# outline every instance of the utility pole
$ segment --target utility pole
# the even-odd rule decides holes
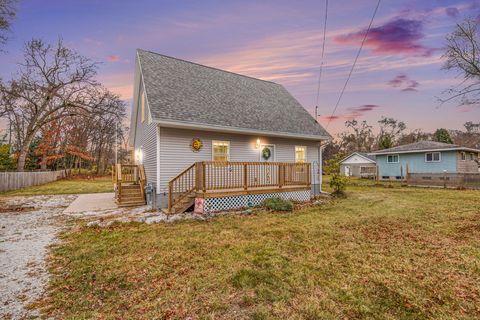
[[[115,165],[119,164],[118,163],[118,120],[116,123],[115,141]]]

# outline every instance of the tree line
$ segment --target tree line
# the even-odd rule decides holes
[[[18,171],[39,169],[80,168],[84,167],[93,168],[96,173],[103,174],[110,163],[114,161],[116,144],[123,146],[127,129],[124,124],[126,116],[126,104],[118,96],[107,89],[96,80],[98,64],[83,56],[65,45],[61,39],[54,46],[39,39],[34,39],[24,44],[23,57],[14,76],[8,81],[0,81],[0,116],[7,121],[8,130],[3,136],[3,140],[0,168],[4,170],[14,169]],[[123,148],[120,157],[126,156]]]
[[[464,124],[464,129],[448,130],[444,128],[439,128],[432,132],[426,132],[419,129],[408,131],[407,126],[404,122],[391,118],[383,117],[377,123],[377,128],[365,121],[360,122],[354,119],[345,122],[346,130],[338,135],[336,139],[330,142],[325,146],[324,153],[324,160],[332,159],[336,154],[347,155],[356,152],[370,152],[390,148],[395,146],[427,140],[460,145],[466,147],[480,149],[480,122],[475,123],[470,121]]]

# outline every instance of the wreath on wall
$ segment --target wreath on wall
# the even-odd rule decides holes
[[[271,152],[270,148],[266,147],[264,149],[263,147],[262,153],[262,157],[264,160],[268,160],[271,156]]]

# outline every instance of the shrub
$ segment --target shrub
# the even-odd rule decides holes
[[[346,188],[348,181],[349,180],[347,176],[343,176],[338,173],[335,173],[331,175],[330,185],[333,189],[334,190],[334,194],[343,194]]]
[[[293,209],[293,202],[288,200],[285,200],[281,198],[269,198],[265,200],[264,200],[262,204],[263,207],[276,211],[292,211]]]

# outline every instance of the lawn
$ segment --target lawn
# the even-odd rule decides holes
[[[52,276],[46,298],[37,304],[44,314],[64,319],[100,318],[105,319],[186,319],[305,319],[471,319],[480,317],[480,191],[409,188],[394,184],[375,187],[363,182],[349,187],[347,198],[328,200],[317,206],[299,210],[294,213],[270,213],[262,212],[241,216],[236,215],[219,217],[209,221],[184,221],[167,224],[117,224],[107,229],[83,228],[64,234],[62,243],[52,249],[50,264]]]
[[[106,177],[101,177],[89,179],[76,179],[76,178],[65,180],[60,180],[41,185],[18,189],[0,193],[0,196],[23,196],[42,195],[65,194],[95,193],[109,192],[113,192],[113,184],[110,176]]]

